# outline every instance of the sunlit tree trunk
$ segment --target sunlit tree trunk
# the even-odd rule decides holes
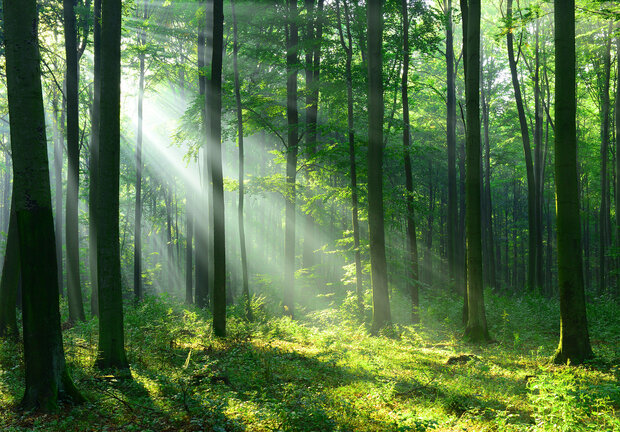
[[[64,29],[66,61],[66,67],[65,94],[67,106],[67,148],[68,164],[66,210],[66,228],[67,278],[67,292],[69,307],[69,321],[85,320],[80,282],[79,259],[78,206],[79,172],[79,128],[78,67],[77,34],[75,8],[77,0],[63,0]]]
[[[186,189],[186,239],[185,286],[185,303],[188,305],[193,304],[194,300],[193,295],[193,239],[194,235],[193,216],[192,203],[193,205],[193,195],[191,192],[191,184],[187,184]]]
[[[458,230],[457,182],[456,177],[456,104],[455,83],[454,60],[453,26],[452,15],[452,0],[444,0],[444,6],[446,17],[446,68],[447,90],[447,141],[448,163],[448,177],[447,244],[447,253],[450,282],[457,283],[457,278]],[[463,288],[457,284],[457,288]]]
[[[56,245],[58,269],[58,280],[59,292],[62,297],[63,293],[63,235],[63,181],[62,177],[63,165],[63,139],[59,122],[59,109],[58,92],[56,87],[53,92],[52,102],[54,133],[54,169],[55,191],[55,208],[56,212],[55,223]]]
[[[347,129],[348,141],[351,196],[352,203],[351,208],[353,232],[355,260],[356,288],[356,296],[358,312],[360,319],[364,318],[363,289],[363,284],[361,263],[360,240],[358,209],[359,203],[357,181],[357,167],[355,155],[355,141],[354,118],[352,74],[352,62],[353,46],[351,28],[351,20],[348,3],[344,0],[344,14],[346,33],[346,42],[342,24],[342,20],[339,1],[336,1],[338,28],[340,42],[346,56],[345,65],[345,75],[347,90]]]
[[[540,51],[539,47],[540,29],[540,19],[535,20],[535,55],[534,78],[534,97],[535,111],[534,142],[535,146],[534,157],[535,211],[535,253],[534,282],[533,286],[538,293],[542,292],[544,285],[543,260],[543,219],[542,196],[544,188],[543,175],[544,171],[543,146],[543,119],[542,96],[540,82]]]
[[[287,0],[288,14],[288,22],[286,26],[286,60],[287,82],[287,121],[288,125],[286,167],[285,223],[284,278],[284,289],[283,302],[286,314],[290,316],[294,315],[295,291],[295,244],[296,180],[298,145],[298,128],[297,85],[298,49],[297,0]]]
[[[383,19],[382,0],[367,0],[368,80],[368,206],[369,233],[370,241],[371,273],[373,296],[373,317],[371,331],[376,333],[391,322],[391,317],[387,278],[387,265],[385,251],[385,243],[382,182],[383,178],[383,121],[384,117],[383,94],[382,51]]]
[[[466,106],[467,134],[466,151],[466,201],[467,274],[468,318],[464,337],[473,341],[483,341],[489,339],[484,305],[482,275],[481,216],[480,196],[481,186],[480,169],[481,163],[480,132],[479,99],[480,41],[480,0],[469,0],[467,11],[467,43]]]
[[[410,134],[409,109],[408,86],[408,75],[410,51],[409,44],[409,29],[408,6],[407,0],[401,0],[401,10],[403,25],[403,70],[401,84],[401,93],[403,109],[403,150],[406,190],[407,222],[407,252],[408,254],[406,267],[407,269],[407,289],[410,295],[412,303],[412,322],[416,323],[420,321],[418,312],[419,304],[418,279],[418,254],[417,249],[413,194],[413,184],[410,149],[410,143],[411,139]]]
[[[234,1],[231,0],[233,28],[233,57],[234,79],[238,136],[239,156],[239,171],[238,178],[239,184],[238,207],[238,218],[241,260],[242,270],[242,294],[244,298],[245,306],[246,319],[253,320],[252,311],[250,301],[248,266],[245,233],[244,216],[244,195],[245,191],[244,178],[244,141],[243,122],[238,61],[238,40],[237,21],[235,11]]]
[[[0,282],[0,337],[8,337],[16,340],[19,334],[17,325],[16,314],[16,304],[18,287],[21,271],[19,253],[19,242],[17,221],[14,209],[14,197],[12,200],[4,260]]]
[[[465,175],[466,157],[465,140],[461,140],[459,159],[460,206],[459,207],[458,235],[459,239],[458,248],[458,273],[460,280],[457,277],[457,285],[462,286],[463,298],[462,320],[464,325],[467,325],[468,315],[467,273],[466,226],[466,184]],[[467,18],[462,18],[462,36],[463,44],[462,48],[463,68],[464,76],[467,77],[467,56],[468,46],[466,42],[468,25]],[[468,17],[468,0],[459,0],[462,17]],[[462,105],[460,104],[462,122],[465,130],[465,136],[467,127]]]
[[[202,192],[198,200],[198,206],[202,211],[196,214],[203,214],[202,218],[196,220],[196,271],[195,302],[198,307],[204,308],[208,306],[209,302],[209,290],[210,286],[209,271],[209,257],[210,253],[209,240],[209,226],[210,212],[208,209],[208,191],[210,187],[208,154],[209,152],[206,145],[203,148],[203,161],[201,174]],[[206,16],[201,14],[197,44],[199,95],[205,99],[207,82],[206,73],[206,54],[205,43],[207,28],[207,23]],[[207,121],[206,104],[202,104],[201,108],[202,138],[206,143],[207,125]],[[200,0],[199,3],[202,13],[205,13],[206,5],[206,1]]]
[[[144,29],[140,27],[138,39],[138,44],[141,49],[139,56],[138,106],[137,111],[138,116],[137,123],[136,150],[136,185],[134,229],[134,297],[136,301],[140,301],[143,297],[142,274],[142,228],[141,224],[142,218],[142,172],[143,168],[142,155],[143,133],[143,106],[145,82],[145,55],[143,51],[146,44],[146,33]],[[144,0],[139,6],[144,9],[142,17],[145,22],[148,17],[146,3]]]
[[[599,294],[603,293],[607,288],[608,281],[608,274],[610,271],[609,261],[607,256],[610,236],[610,230],[609,223],[610,217],[608,168],[609,152],[610,105],[610,99],[609,95],[610,87],[611,65],[611,34],[609,34],[603,54],[603,61],[601,103],[601,131],[601,200],[599,216],[599,281],[598,290]]]
[[[59,301],[55,244],[47,150],[45,119],[42,93],[39,49],[37,37],[38,15],[35,0],[4,0],[3,5],[3,17],[7,83],[14,179],[14,207],[18,228],[20,263],[23,270],[23,327],[25,370],[25,392],[20,406],[28,410],[54,410],[62,399],[79,402],[83,400],[69,376],[66,368],[60,324]]]
[[[210,62],[211,75],[207,81],[205,102],[206,104],[208,124],[207,131],[207,142],[211,156],[209,157],[212,183],[213,233],[213,327],[215,336],[222,337],[226,336],[226,264],[225,241],[224,199],[222,165],[221,116],[222,55],[223,45],[223,0],[210,0],[212,5],[211,13],[207,21],[207,27],[211,29],[211,40],[207,42],[207,46],[212,46]]]
[[[123,312],[119,240],[119,180],[120,158],[120,92],[121,74],[120,53],[121,31],[121,0],[102,0],[101,57],[101,83],[98,173],[97,228],[97,268],[106,270],[98,272],[99,304],[99,340],[96,366],[100,369],[129,369],[124,346]]]
[[[101,90],[101,0],[94,0],[94,11],[93,42],[94,60],[93,83],[93,106],[91,116],[91,136],[89,164],[89,200],[88,204],[89,214],[89,262],[91,293],[91,315],[98,315],[98,283],[97,260],[97,196],[98,174],[100,110]]]
[[[555,163],[557,226],[558,271],[560,302],[560,338],[559,345],[554,357],[554,362],[577,364],[593,356],[589,340],[583,278],[578,188],[576,127],[575,34],[575,15],[574,0],[554,0],[555,34],[555,74],[556,78],[555,111]]]

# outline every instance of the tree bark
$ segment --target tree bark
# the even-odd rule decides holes
[[[457,267],[458,245],[459,241],[458,236],[458,217],[457,194],[456,165],[456,105],[455,82],[454,59],[453,27],[452,14],[452,0],[444,0],[444,6],[447,18],[446,31],[446,66],[447,88],[447,142],[448,164],[448,176],[447,245],[447,255],[450,281],[457,285],[457,289],[463,288],[457,284],[458,265]]]
[[[14,206],[14,198],[12,198],[7,240],[2,271],[2,275],[0,279],[0,337],[7,337],[13,339],[17,339],[19,335],[16,316],[16,304],[19,281],[21,275],[19,242],[17,221]]]
[[[120,52],[121,32],[121,0],[102,0],[101,59],[101,84],[98,173],[97,240],[97,268],[106,270],[98,272],[99,304],[99,342],[97,359],[95,364],[100,370],[113,369],[122,370],[125,374],[129,367],[124,349],[123,305],[122,300],[119,237],[119,180],[120,158],[120,106],[121,58]]]
[[[558,348],[554,356],[554,362],[577,364],[593,356],[589,340],[583,278],[577,167],[575,65],[575,15],[574,0],[554,0],[555,34],[555,73],[556,77],[555,112],[556,133],[555,138],[555,163],[557,226],[558,274],[560,298],[560,339]]]
[[[91,136],[89,164],[89,200],[88,204],[89,214],[89,264],[91,291],[91,315],[98,315],[98,283],[97,260],[97,201],[99,142],[100,107],[101,93],[101,4],[102,0],[94,0],[94,15],[93,38],[94,63],[93,80],[93,107],[91,115]]]
[[[78,71],[79,67],[77,45],[77,34],[75,8],[78,0],[63,0],[64,30],[65,40],[66,68],[65,93],[67,105],[67,114],[66,118],[68,170],[66,205],[66,228],[67,280],[67,292],[69,307],[69,321],[73,322],[85,320],[80,281],[79,262],[78,205],[79,175],[79,109],[78,86],[79,82]]]
[[[381,329],[391,323],[391,317],[387,278],[387,265],[385,251],[384,217],[383,206],[383,175],[382,171],[383,159],[383,118],[384,120],[382,57],[383,17],[382,0],[368,0],[367,5],[368,75],[368,143],[368,211],[370,246],[372,288],[373,292],[373,315],[371,331],[374,335]]]
[[[24,409],[50,411],[57,408],[59,399],[78,402],[83,400],[70,378],[66,368],[60,323],[56,254],[47,151],[46,129],[41,82],[40,58],[38,40],[38,15],[35,0],[4,0],[3,5],[3,16],[8,98],[14,178],[14,208],[18,229],[20,264],[23,270],[23,325],[25,372],[25,392],[21,404]]]
[[[481,188],[480,168],[481,164],[479,100],[480,40],[480,0],[468,0],[467,16],[467,46],[466,103],[467,134],[466,151],[466,201],[467,279],[468,318],[464,336],[473,342],[485,341],[490,339],[487,327],[483,294],[482,271],[481,218],[480,192]]]

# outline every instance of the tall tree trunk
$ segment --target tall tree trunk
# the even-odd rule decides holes
[[[242,272],[242,294],[244,298],[246,319],[252,322],[253,318],[250,300],[248,268],[244,220],[244,195],[245,191],[244,180],[244,138],[242,108],[240,89],[240,82],[238,64],[238,41],[237,22],[234,1],[231,0],[233,28],[233,56],[234,78],[238,135],[239,157],[239,171],[238,178],[239,184],[238,207],[238,217],[240,249]]]
[[[38,16],[36,0],[4,0],[3,5],[3,16],[8,102],[10,118],[11,144],[14,174],[14,210],[17,221],[21,267],[23,271],[23,326],[25,373],[25,393],[20,405],[25,409],[49,411],[57,408],[58,399],[79,402],[84,401],[75,387],[67,371],[61,334],[56,256],[47,148],[45,120],[41,82],[40,58],[38,40]]]
[[[577,364],[593,356],[589,340],[583,279],[579,205],[577,166],[576,162],[577,148],[576,138],[575,23],[575,9],[574,0],[554,0],[555,34],[555,72],[556,76],[555,113],[556,132],[555,137],[555,172],[556,186],[558,273],[560,297],[560,312],[561,320],[559,345],[554,357],[554,362]]]
[[[480,50],[480,0],[469,0],[467,11],[467,43],[466,106],[467,132],[466,162],[467,166],[466,177],[466,201],[467,275],[468,319],[464,337],[473,341],[489,340],[483,296],[482,267],[480,185],[481,187],[480,168],[481,164],[480,139],[479,92]]]
[[[143,164],[142,159],[143,129],[143,106],[145,82],[145,55],[143,51],[146,44],[146,31],[141,27],[139,31],[138,40],[138,44],[141,49],[139,57],[138,108],[137,130],[136,143],[136,185],[134,229],[134,297],[135,301],[140,301],[143,297],[142,272],[142,179]],[[146,1],[142,1],[140,4],[144,26],[148,17]]]
[[[192,188],[191,184],[186,185],[186,253],[185,292],[186,292],[185,299],[185,303],[188,305],[193,304],[193,238],[194,234],[193,217],[193,211],[191,207],[193,201],[193,197],[191,192]]]
[[[610,268],[607,256],[607,251],[609,244],[610,233],[609,224],[609,189],[608,170],[609,148],[610,106],[610,99],[609,95],[611,70],[611,31],[614,28],[610,28],[610,32],[607,43],[604,49],[603,58],[603,73],[602,82],[603,86],[601,94],[601,173],[601,200],[599,218],[599,282],[598,291],[600,295],[607,289],[608,279],[608,275]]]
[[[359,204],[357,182],[357,170],[355,152],[355,141],[354,118],[353,95],[352,68],[353,40],[351,30],[351,19],[348,4],[344,1],[344,6],[346,34],[346,43],[342,26],[342,21],[339,3],[340,1],[336,0],[338,27],[340,41],[346,56],[345,65],[345,74],[347,90],[347,122],[348,134],[349,166],[351,182],[351,196],[352,204],[351,208],[355,258],[356,284],[356,295],[358,312],[360,319],[364,319],[363,286],[363,279],[361,264],[360,239],[358,209]]]
[[[119,180],[120,158],[120,88],[121,78],[120,55],[121,29],[121,0],[102,0],[101,59],[101,83],[98,174],[97,239],[97,268],[106,270],[98,272],[99,304],[99,341],[96,365],[99,369],[116,369],[129,370],[124,345],[123,312],[119,241]]]
[[[75,8],[78,0],[63,0],[65,46],[66,60],[66,70],[65,93],[67,104],[67,146],[68,168],[66,206],[66,243],[67,265],[67,292],[69,307],[69,321],[73,322],[85,320],[80,282],[79,261],[78,195],[79,187],[79,111],[78,85],[79,81],[78,72],[79,67],[77,45],[77,34]]]
[[[616,247],[619,252],[620,250],[620,34],[616,38],[616,50],[617,64],[615,110],[616,145],[616,172],[615,195],[616,232]],[[616,281],[616,296],[620,295],[620,275],[618,275]],[[617,261],[617,270],[620,271],[620,255]]]
[[[482,115],[484,131],[484,139],[485,155],[484,159],[485,167],[485,174],[484,178],[485,182],[484,191],[485,195],[483,199],[485,212],[484,216],[485,220],[485,232],[484,232],[486,248],[486,261],[488,265],[487,272],[487,280],[489,285],[493,290],[497,290],[496,264],[495,259],[493,221],[492,213],[493,215],[491,188],[490,146],[489,127],[489,106],[486,95],[484,80],[481,80],[481,95]]]
[[[536,280],[535,273],[537,266],[537,253],[536,198],[537,196],[533,162],[529,134],[518,75],[517,68],[517,62],[514,55],[514,48],[513,35],[512,31],[507,31],[507,45],[509,64],[517,109],[523,144],[526,166],[526,172],[528,191],[528,237],[529,241],[528,262],[528,289],[535,289]],[[512,27],[512,10],[513,0],[507,0],[507,14],[506,14],[508,25]]]
[[[223,0],[209,0],[212,5],[212,14],[207,23],[207,27],[212,29],[211,40],[207,42],[207,46],[212,46],[210,62],[211,73],[206,88],[206,98],[208,125],[207,132],[210,155],[210,164],[212,184],[213,234],[213,324],[214,334],[219,337],[224,337],[226,333],[226,260],[225,237],[224,200],[222,165],[221,116],[222,55],[223,47]]]
[[[535,49],[534,94],[535,114],[534,141],[535,146],[534,159],[535,208],[535,249],[536,253],[535,257],[534,280],[534,287],[538,293],[542,292],[544,285],[543,260],[543,219],[542,196],[544,186],[543,181],[544,170],[543,147],[543,119],[542,96],[540,88],[540,71],[539,38],[540,19],[535,20],[535,32],[536,36]]]
[[[372,286],[373,294],[373,316],[371,332],[375,334],[382,328],[391,323],[391,317],[387,278],[387,266],[385,250],[384,216],[383,209],[383,169],[383,118],[384,120],[382,56],[383,14],[381,0],[367,0],[368,77],[368,210]]]
[[[457,284],[458,265],[457,267],[458,255],[458,217],[457,194],[456,165],[456,105],[455,82],[454,59],[453,27],[452,14],[452,0],[444,0],[444,7],[447,19],[446,22],[446,48],[447,104],[447,141],[448,163],[448,188],[447,253],[450,280],[454,282],[459,290],[463,287]]]
[[[287,120],[288,126],[286,168],[285,222],[285,248],[284,257],[285,261],[284,272],[284,292],[283,301],[286,314],[290,316],[294,315],[295,289],[295,242],[296,178],[298,147],[298,119],[297,96],[298,35],[297,14],[297,0],[287,0],[288,12],[288,22],[286,26],[287,35],[286,40],[287,99]]]
[[[58,280],[59,292],[62,297],[63,294],[63,273],[63,223],[63,180],[62,176],[63,166],[63,139],[60,126],[58,122],[59,109],[58,104],[58,92],[54,88],[52,103],[53,108],[54,130],[54,169],[55,191],[55,207],[56,211],[55,224],[55,233],[58,269]]]
[[[0,283],[0,337],[8,337],[12,339],[17,339],[19,335],[16,316],[16,304],[19,281],[21,274],[18,229],[16,215],[14,208],[14,198],[12,198],[8,233]]]
[[[403,150],[406,190],[407,224],[407,248],[408,258],[406,266],[408,270],[407,279],[407,290],[410,295],[412,303],[412,322],[415,323],[419,322],[419,316],[418,311],[419,305],[418,276],[418,257],[416,239],[416,231],[414,215],[413,188],[412,172],[410,150],[410,129],[409,110],[408,87],[408,75],[410,51],[409,44],[409,29],[408,6],[407,0],[401,0],[401,9],[403,25],[403,69],[401,85],[401,93],[403,109]]]
[[[206,216],[196,222],[196,275],[195,302],[198,307],[204,308],[208,306],[210,286],[209,269],[210,244],[209,237],[210,206],[208,199],[210,185],[209,174],[209,159],[208,155],[210,151],[205,143],[203,147],[203,161],[201,173],[202,191],[199,198],[198,207],[202,210],[198,213]],[[207,28],[207,18],[204,14],[200,19],[197,44],[199,94],[205,99],[207,85],[206,56],[206,49],[205,44]],[[206,103],[201,106],[202,139],[206,144],[207,130],[207,112]],[[206,0],[199,0],[199,6],[206,15]]]
[[[91,114],[91,137],[89,161],[89,200],[88,204],[89,216],[89,262],[91,293],[91,315],[98,315],[98,283],[97,260],[97,201],[99,142],[100,107],[101,91],[101,5],[102,0],[94,0],[94,6],[93,47],[94,54],[93,87],[93,106]]]

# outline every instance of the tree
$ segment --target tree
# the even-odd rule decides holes
[[[134,260],[134,296],[136,301],[140,301],[143,297],[142,274],[142,172],[143,168],[142,155],[143,127],[143,105],[145,85],[145,60],[146,32],[144,28],[140,28],[138,35],[138,44],[140,49],[139,56],[138,110],[137,108],[138,120],[136,142],[136,195],[135,199]],[[142,1],[140,5],[143,21],[144,26],[148,17],[148,13],[146,1]]]
[[[467,322],[464,337],[475,342],[489,340],[483,296],[482,268],[481,221],[481,183],[480,170],[481,166],[479,86],[480,56],[480,0],[469,0],[467,10],[467,23],[466,111],[467,128],[466,151],[466,202],[467,276],[467,299],[468,309]]]
[[[46,411],[56,409],[58,400],[81,402],[83,399],[71,380],[66,368],[60,323],[56,254],[47,151],[46,131],[41,82],[40,58],[38,40],[38,15],[36,1],[32,0],[25,1],[5,0],[3,4],[3,17],[11,141],[14,176],[14,209],[18,228],[20,263],[22,269],[23,317],[23,328],[26,390],[20,405],[25,408]]]
[[[368,214],[370,245],[371,269],[371,275],[373,295],[373,317],[371,331],[376,333],[391,322],[391,318],[387,278],[387,264],[386,260],[383,203],[383,122],[384,114],[383,99],[382,46],[383,24],[382,0],[367,0],[367,29],[368,53],[367,57],[368,75]]]
[[[208,136],[207,142],[211,156],[210,161],[212,186],[213,226],[213,326],[215,335],[221,337],[226,336],[226,264],[225,241],[224,199],[222,165],[221,116],[222,56],[223,40],[223,0],[210,0],[212,4],[212,14],[211,19],[207,21],[207,26],[212,29],[211,36],[211,57],[210,61],[211,73],[207,82],[205,103],[207,107],[208,128],[206,128]]]
[[[244,195],[245,191],[244,178],[244,141],[243,122],[242,107],[240,89],[240,82],[238,64],[238,53],[239,47],[238,40],[237,21],[235,11],[234,1],[231,2],[233,26],[233,56],[234,78],[237,124],[237,128],[239,152],[239,173],[238,178],[239,184],[238,207],[238,218],[241,260],[242,270],[242,293],[244,297],[246,319],[253,320],[250,299],[248,275],[248,270],[247,253],[245,239],[244,212]]]
[[[101,39],[101,91],[99,111],[100,115],[99,126],[99,148],[97,174],[98,178],[97,199],[97,268],[106,270],[98,272],[99,326],[99,340],[96,366],[100,369],[113,369],[124,370],[129,368],[124,347],[123,310],[121,283],[119,239],[119,185],[120,151],[120,88],[121,78],[120,57],[121,27],[121,0],[102,0]]]
[[[401,85],[401,92],[403,111],[403,151],[406,186],[407,226],[407,243],[408,261],[407,266],[408,270],[407,287],[411,297],[412,303],[412,322],[417,323],[419,319],[418,311],[419,303],[418,280],[418,259],[416,239],[416,232],[414,215],[413,188],[413,182],[410,151],[410,133],[408,83],[409,60],[410,56],[409,39],[409,31],[408,4],[407,0],[401,0],[401,6],[403,33],[403,69]]]
[[[297,90],[298,46],[299,42],[297,21],[298,19],[297,0],[287,0],[286,47],[287,95],[287,104],[286,113],[288,127],[286,157],[286,182],[285,207],[285,236],[284,243],[285,247],[284,288],[283,302],[286,314],[290,316],[294,315],[295,289],[295,249],[296,193],[296,181],[298,150],[298,129],[299,115],[297,105]]]
[[[557,227],[558,275],[560,302],[560,339],[558,348],[553,359],[555,363],[565,363],[578,364],[593,356],[590,344],[587,322],[583,276],[577,165],[575,53],[575,9],[574,0],[554,0],[555,34],[555,72],[556,76],[555,93],[555,163]]]

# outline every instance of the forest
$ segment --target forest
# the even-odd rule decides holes
[[[4,431],[554,431],[620,431],[620,3],[612,0],[214,0],[0,0],[0,429]]]

